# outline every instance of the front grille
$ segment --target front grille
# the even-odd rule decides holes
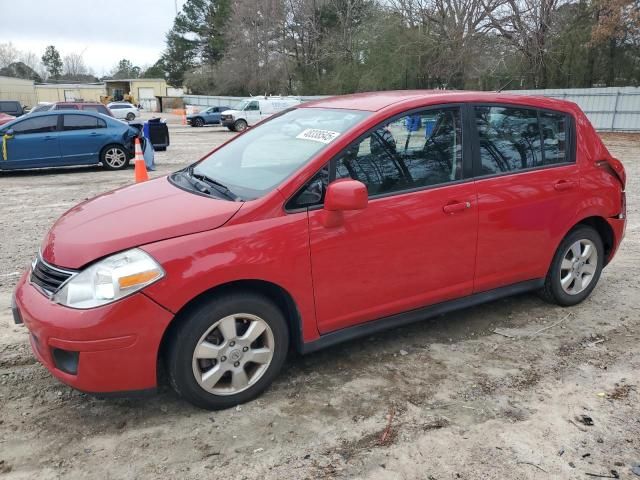
[[[75,272],[63,270],[52,266],[43,261],[40,257],[38,257],[33,267],[30,279],[32,283],[38,286],[46,293],[50,295],[56,292],[65,281],[75,274]]]

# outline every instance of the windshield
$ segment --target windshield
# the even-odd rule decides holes
[[[247,106],[251,103],[252,100],[242,100],[233,108],[234,110],[241,111],[245,110]]]
[[[225,145],[193,167],[194,175],[204,176],[222,184],[238,197],[245,200],[258,198],[273,189],[294,172],[309,161],[312,157],[343,133],[370,114],[367,112],[338,109],[298,108],[286,112],[248,131],[241,136]]]

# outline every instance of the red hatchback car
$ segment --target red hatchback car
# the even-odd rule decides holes
[[[530,290],[538,290],[544,299],[563,306],[578,304],[592,292],[603,269],[612,259],[625,233],[625,174],[622,164],[611,156],[581,110],[571,102],[494,93],[406,91],[370,93],[330,98],[298,106],[277,115],[227,142],[193,165],[166,177],[109,192],[70,209],[50,229],[31,268],[20,280],[15,293],[14,320],[27,326],[35,356],[60,380],[82,391],[106,393],[155,389],[161,361],[176,392],[203,408],[227,408],[255,397],[274,380],[291,347],[303,353],[438,314]]]

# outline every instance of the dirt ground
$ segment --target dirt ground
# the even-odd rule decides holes
[[[631,470],[640,460],[640,323],[638,267],[640,263],[640,136],[606,135],[606,144],[625,164],[629,179],[627,191],[629,221],[625,240],[614,262],[606,269],[594,294],[580,306],[568,309],[551,306],[529,294],[487,304],[345,344],[305,357],[291,356],[278,380],[261,398],[240,407],[215,413],[195,409],[164,387],[157,396],[146,399],[100,400],[73,390],[57,382],[31,355],[25,328],[12,324],[9,297],[20,273],[32,259],[46,230],[61,213],[84,199],[133,181],[133,171],[107,172],[97,167],[0,175],[0,479],[90,478],[282,479],[329,478],[412,479],[586,479],[591,474],[638,478]],[[172,144],[168,151],[157,153],[157,177],[195,159],[232,134],[220,128],[194,129],[171,125]],[[593,425],[582,424],[579,415],[591,417]]]

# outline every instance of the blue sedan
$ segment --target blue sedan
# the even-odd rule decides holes
[[[98,164],[101,163],[106,169],[115,170],[126,168],[132,156],[134,138],[139,134],[139,130],[119,120],[96,113],[74,110],[58,110],[49,112],[36,113],[16,119],[0,127],[0,138],[2,142],[0,153],[0,170]]]
[[[215,107],[210,107],[198,113],[187,116],[187,123],[194,127],[201,127],[205,125],[214,124],[221,124],[220,114],[225,111],[231,109],[226,106],[217,106]]]

